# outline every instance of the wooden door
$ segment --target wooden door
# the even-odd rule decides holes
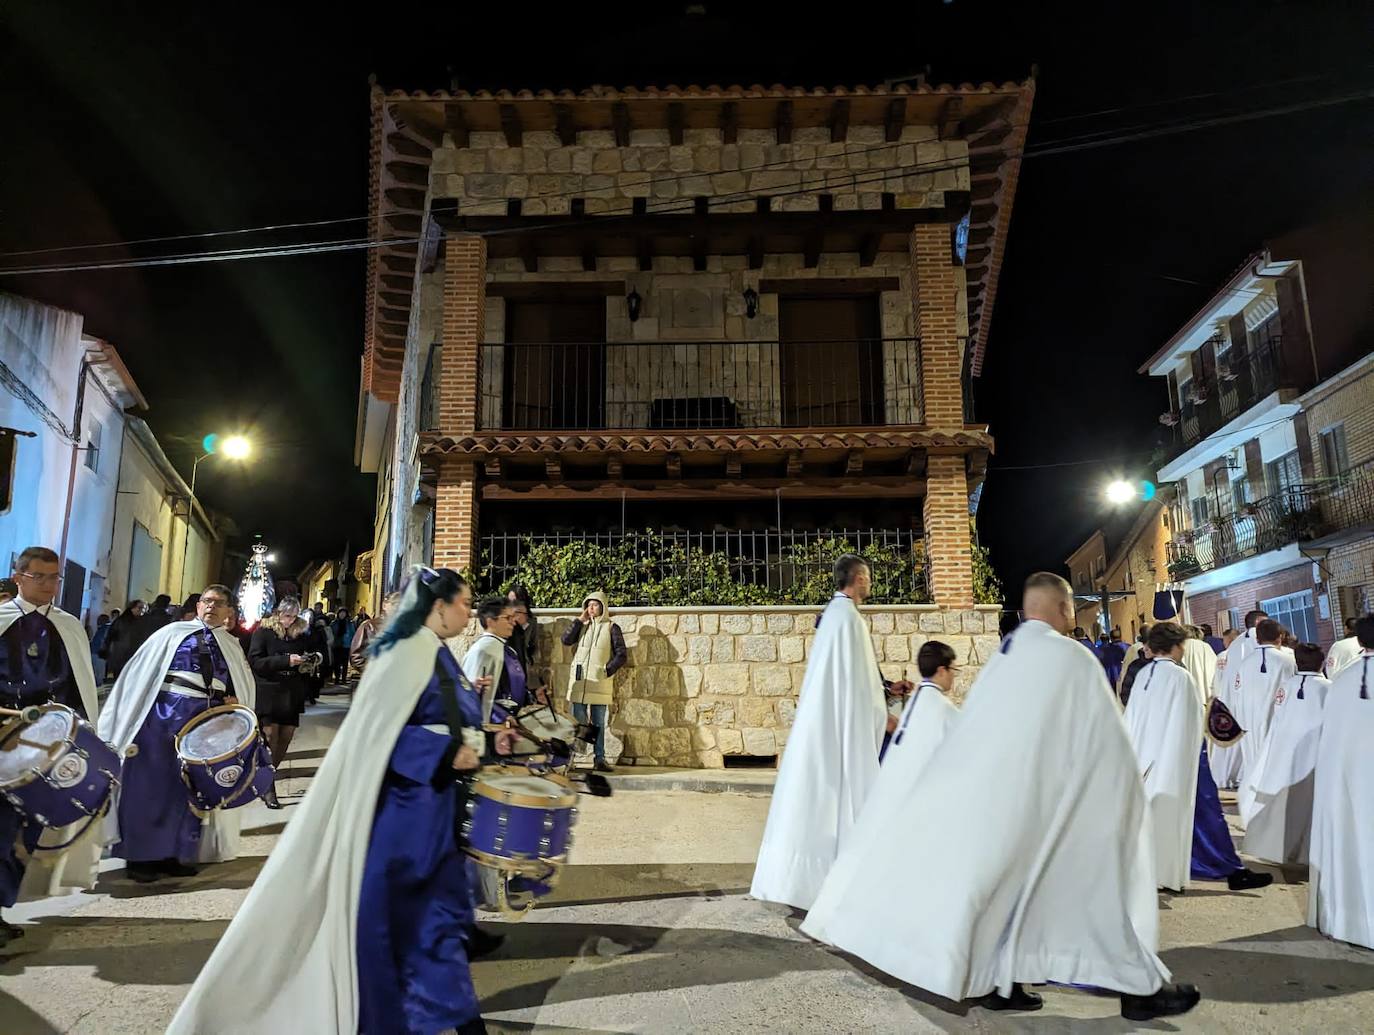
[[[879,337],[879,304],[877,295],[815,298],[787,297],[780,299],[779,331],[783,425],[820,427],[883,424],[882,342]]]
[[[503,427],[523,429],[594,429],[604,427],[605,371],[605,302],[600,300],[556,301],[511,301],[507,302],[503,397]]]

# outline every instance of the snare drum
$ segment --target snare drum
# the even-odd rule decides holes
[[[38,707],[39,716],[30,722],[20,717],[0,728],[0,793],[11,806],[42,827],[60,828],[103,815],[119,782],[121,760],[113,748],[101,739],[93,727],[67,706],[51,703]]]
[[[466,852],[480,863],[505,872],[541,877],[547,874],[549,863],[563,863],[571,843],[576,814],[577,791],[568,779],[555,773],[542,775],[511,767],[487,766],[479,773],[466,806],[468,815],[462,826]]]
[[[176,736],[175,747],[192,806],[200,812],[241,807],[271,790],[275,776],[268,751],[259,734],[257,718],[253,710],[241,704],[231,704],[210,709],[192,718]]]

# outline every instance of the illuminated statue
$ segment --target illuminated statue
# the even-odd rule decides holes
[[[265,544],[255,543],[243,578],[240,583],[238,596],[244,628],[251,630],[267,615],[274,610],[276,602],[275,588],[268,564],[268,550]]]

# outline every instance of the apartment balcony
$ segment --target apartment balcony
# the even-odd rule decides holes
[[[1276,335],[1248,348],[1232,348],[1217,357],[1216,369],[1206,377],[1189,382],[1187,395],[1180,403],[1180,409],[1172,414],[1174,452],[1181,453],[1231,424],[1276,391],[1287,386],[1280,338]]]

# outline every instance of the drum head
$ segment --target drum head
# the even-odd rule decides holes
[[[502,773],[484,776],[481,781],[498,793],[524,796],[539,797],[555,800],[565,797],[568,792],[564,787],[553,781],[534,774],[510,773]]]
[[[34,768],[46,771],[55,749],[72,734],[75,723],[75,714],[65,707],[45,708],[39,719],[34,723],[15,722],[6,727],[0,743],[0,784],[10,783],[27,774]]]
[[[218,758],[234,752],[255,734],[254,714],[243,707],[213,715],[197,723],[181,737],[178,750],[180,756],[189,760],[204,760]]]

